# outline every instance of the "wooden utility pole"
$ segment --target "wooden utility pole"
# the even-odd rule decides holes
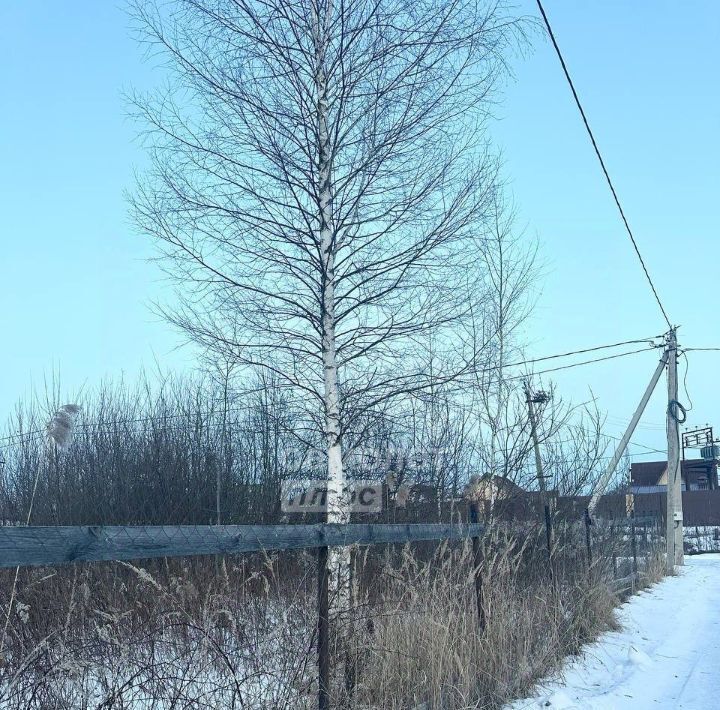
[[[546,489],[543,471],[538,437],[537,434],[537,426],[532,393],[527,382],[525,388],[526,401],[528,406],[529,417],[536,464],[536,472],[539,488],[541,505],[545,506],[546,500]]]
[[[668,457],[667,474],[666,542],[667,558],[666,562],[668,573],[672,573],[675,565],[684,565],[683,533],[682,492],[681,483],[679,422],[677,416],[678,411],[677,346],[676,331],[673,327],[668,334],[666,341],[668,397],[667,418],[667,453]]]
[[[543,391],[533,395],[529,386],[529,382],[525,382],[525,393],[528,410],[536,464],[536,473],[539,489],[540,504],[544,517],[546,529],[546,537],[548,553],[552,572],[552,526],[550,508],[546,489],[539,444],[537,433],[537,425],[534,406],[534,402],[544,403],[550,398]]]

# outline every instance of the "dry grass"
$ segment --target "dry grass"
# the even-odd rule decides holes
[[[574,578],[549,578],[544,560],[510,538],[486,543],[483,567],[486,626],[482,633],[479,627],[472,571],[472,555],[470,546],[451,551],[440,550],[435,560],[419,567],[411,556],[405,556],[401,567],[392,577],[386,576],[384,599],[395,599],[395,607],[386,607],[383,614],[371,604],[372,634],[365,639],[359,654],[364,664],[355,697],[357,707],[397,709],[406,708],[493,708],[526,693],[536,680],[558,666],[561,660],[614,624],[613,610],[618,600],[599,578],[590,583],[583,570]]]
[[[299,701],[308,696],[314,680],[312,651],[314,629],[307,622],[314,590],[306,575],[281,576],[277,560],[240,559],[234,561],[207,559],[167,562],[143,567],[120,563],[77,567],[73,570],[33,570],[22,577],[0,675],[0,708],[58,710],[85,708],[136,708],[156,710],[183,708],[263,708],[302,707]],[[9,577],[3,578],[3,593],[9,588]]]
[[[150,565],[104,564],[21,572],[17,602],[0,671],[0,709],[136,708],[155,710],[202,708],[311,708],[316,704],[315,666],[316,572],[313,554],[286,557],[244,557],[165,561]],[[441,710],[500,707],[506,700],[526,694],[536,680],[556,668],[564,657],[613,626],[618,597],[609,591],[608,558],[602,557],[589,575],[579,546],[560,539],[555,551],[555,577],[549,578],[540,530],[517,534],[497,531],[483,541],[480,571],[484,581],[485,630],[479,628],[474,583],[473,553],[470,544],[419,548],[372,549],[356,555],[356,609],[337,631],[352,640],[349,666],[355,673],[355,687],[346,693],[343,672],[346,658],[333,658],[334,707]],[[650,555],[647,567],[649,582],[662,575],[662,558]],[[0,601],[6,605],[12,577],[7,572],[0,576]]]

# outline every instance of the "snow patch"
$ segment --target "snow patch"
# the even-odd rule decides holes
[[[586,710],[711,710],[720,706],[720,676],[713,665],[720,652],[720,553],[688,558],[677,576],[667,578],[644,594],[634,596],[618,609],[618,620],[622,626],[621,630],[604,634],[598,641],[587,646],[580,657],[567,659],[559,676],[541,683],[537,695],[510,704],[507,709],[522,710],[541,707]]]

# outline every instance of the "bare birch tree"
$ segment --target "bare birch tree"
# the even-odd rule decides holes
[[[552,487],[559,496],[571,497],[586,494],[592,491],[603,472],[609,440],[603,431],[605,421],[594,400],[582,407],[577,417],[566,425],[557,440],[548,440],[545,445],[545,464]],[[618,474],[617,479],[621,479],[622,474]]]
[[[515,226],[515,216],[511,205],[500,196],[494,198],[490,222],[484,238],[477,246],[482,260],[487,295],[483,310],[475,320],[478,341],[491,343],[487,367],[476,372],[471,390],[474,410],[477,414],[480,442],[481,478],[498,476],[515,482],[531,449],[527,412],[524,402],[518,395],[520,384],[517,379],[518,371],[510,365],[524,360],[524,345],[522,329],[531,313],[537,291],[535,284],[539,277],[536,246],[525,242]]]
[[[468,316],[481,308],[475,236],[483,229],[498,188],[496,159],[487,148],[485,125],[489,106],[505,69],[504,56],[520,37],[520,26],[500,1],[480,0],[179,0],[172,4],[138,0],[132,13],[149,54],[164,64],[169,77],[166,91],[131,97],[141,120],[152,167],[140,181],[132,200],[135,222],[161,245],[164,267],[178,285],[178,304],[164,310],[171,321],[204,347],[227,354],[238,364],[269,369],[285,384],[303,393],[326,441],[329,521],[344,522],[342,438],[359,417],[392,399],[473,371],[483,353],[469,334]]]

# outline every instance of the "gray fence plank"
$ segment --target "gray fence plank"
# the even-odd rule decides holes
[[[625,577],[613,580],[609,585],[610,589],[615,592],[625,591],[632,588],[632,585],[640,579],[640,575],[637,573],[633,573]]]
[[[479,524],[351,524],[347,525],[317,524],[310,525],[168,526],[0,526],[0,567],[59,565],[82,561],[110,561],[225,553],[242,553],[266,550],[284,550],[355,544],[365,545],[474,537],[482,534],[483,526]]]

